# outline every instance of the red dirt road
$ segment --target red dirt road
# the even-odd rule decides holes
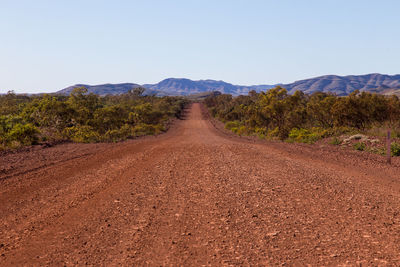
[[[183,265],[188,266],[211,265],[361,265],[400,265],[400,164],[396,158],[392,167],[385,166],[383,158],[359,153],[347,153],[339,150],[279,143],[254,142],[230,136],[215,128],[202,114],[200,104],[193,104],[187,118],[174,126],[167,134],[154,138],[147,138],[116,144],[81,145],[73,144],[3,156],[0,160],[0,266],[25,265]]]

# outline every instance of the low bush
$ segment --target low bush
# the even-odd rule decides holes
[[[153,135],[158,134],[164,131],[165,131],[164,127],[160,124],[155,125],[142,123],[137,125],[133,128],[133,136],[137,136],[136,137],[140,136],[149,135]]]
[[[21,96],[10,92],[6,95],[0,95],[0,149],[7,149],[44,142],[67,140],[84,143],[105,141],[110,142],[117,142],[135,136],[158,134],[165,130],[163,126],[170,118],[181,118],[185,105],[189,102],[181,97],[167,97],[145,96],[141,95],[144,90],[134,90],[125,94],[117,95],[110,95],[103,97],[89,93],[86,89],[81,87],[73,90],[69,96],[54,95],[32,96]]]
[[[306,129],[302,129],[294,128],[290,131],[288,139],[288,141],[298,142],[303,143],[307,143],[311,144],[314,143],[320,139],[325,137],[328,135],[328,131],[318,127],[315,127],[310,130]]]
[[[110,130],[106,132],[103,138],[104,141],[111,142],[116,142],[121,141],[133,136],[133,128],[129,125],[125,124],[119,129],[114,130]]]
[[[392,138],[400,138],[400,130],[398,129],[396,129],[392,131]]]
[[[354,143],[353,146],[354,149],[359,151],[363,151],[367,148],[366,147],[365,143],[361,142],[356,142],[358,143]]]
[[[381,147],[366,147],[366,151],[376,154],[384,156],[385,154],[386,156],[386,149]]]
[[[239,121],[228,121],[225,125],[225,129],[231,130],[232,132],[237,133],[240,127],[241,126]]]
[[[276,128],[270,129],[267,131],[266,138],[271,140],[273,139],[277,139],[279,136],[279,129],[277,126]]]
[[[251,135],[254,131],[250,128],[247,127],[243,125],[239,127],[236,133],[241,136],[244,135]]]
[[[63,134],[66,138],[75,142],[82,143],[88,143],[97,142],[101,140],[100,135],[90,126],[72,126],[74,127],[69,127],[64,129]]]
[[[338,145],[342,144],[342,142],[339,138],[335,137],[331,139],[329,143],[330,144],[334,145]]]
[[[14,141],[21,143],[23,145],[29,145],[36,144],[38,140],[38,137],[39,131],[36,127],[31,124],[27,124],[17,123],[12,128],[6,135],[6,139],[7,143],[10,143]]]
[[[263,127],[255,127],[253,130],[255,135],[259,138],[262,139],[266,138],[266,136],[268,132],[267,128]]]
[[[392,143],[391,146],[391,155],[394,156],[400,156],[400,144],[396,143]]]

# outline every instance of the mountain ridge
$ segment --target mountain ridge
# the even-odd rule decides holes
[[[297,89],[309,94],[319,91],[333,93],[342,96],[347,95],[356,90],[364,91],[368,92],[376,89],[382,86],[386,86],[389,88],[400,88],[400,75],[391,75],[375,73],[360,75],[349,75],[345,76],[333,75],[327,75],[301,80],[288,84],[283,84],[282,87],[286,88],[290,93],[294,93]]]
[[[333,75],[325,75],[296,81],[292,83],[285,84],[265,85],[236,85],[220,80],[219,81],[210,79],[202,80],[193,80],[185,78],[167,78],[155,84],[145,84],[141,85],[134,83],[104,84],[98,85],[91,85],[79,84],[67,87],[55,93],[67,95],[75,88],[81,86],[85,86],[89,92],[101,95],[114,94],[122,94],[140,86],[146,88],[145,93],[147,95],[152,94],[160,96],[171,95],[171,96],[178,95],[182,96],[201,93],[205,92],[218,91],[225,94],[240,95],[246,95],[252,90],[258,92],[268,90],[278,85],[287,89],[289,93],[293,93],[298,90],[305,92],[303,93],[311,94],[318,91],[329,93],[333,93],[342,96],[347,95],[356,90],[385,94],[398,94],[400,87],[400,74],[392,75],[374,73],[362,75],[349,75],[345,76]]]
[[[154,90],[162,91],[174,95],[186,95],[193,94],[210,91],[220,91],[221,93],[228,94],[236,95],[245,94],[252,90],[260,91],[261,89],[257,88],[257,86],[252,86],[234,85],[230,83],[220,80],[218,81],[209,79],[196,81],[185,78],[168,78],[163,80],[156,84],[144,84],[143,87]],[[264,89],[269,89],[274,87],[276,85],[262,85]]]

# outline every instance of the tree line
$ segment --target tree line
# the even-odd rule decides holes
[[[355,91],[347,96],[341,97],[330,93],[318,92],[308,95],[300,91],[290,94],[283,88],[279,86],[268,91],[257,93],[253,90],[246,96],[233,97],[226,94],[207,98],[204,102],[212,115],[225,123],[225,127],[240,135],[257,135],[261,138],[266,138],[297,141],[311,143],[321,138],[347,133],[363,131],[376,127],[390,126],[398,131],[400,124],[400,102],[398,96],[387,96],[365,92]]]
[[[69,141],[86,143],[93,142],[114,142],[144,135],[154,135],[166,130],[167,123],[170,118],[179,118],[187,102],[183,97],[167,97],[143,96],[144,89],[136,88],[125,94],[101,97],[94,94],[88,94],[86,88],[80,87],[73,90],[69,96],[53,95],[32,96],[20,95],[10,92],[5,95],[0,96],[0,149],[14,148],[45,142]]]

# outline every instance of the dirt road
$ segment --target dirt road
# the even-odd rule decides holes
[[[134,140],[118,144],[104,144],[90,145],[68,144],[36,151],[4,156],[0,161],[0,266],[17,265],[184,265],[189,266],[212,265],[340,265],[400,265],[400,165],[398,159],[390,168],[377,156],[367,156],[361,153],[350,154],[326,148],[277,143],[256,143],[225,135],[203,117],[199,104],[193,104],[187,117],[166,134],[158,137]]]

